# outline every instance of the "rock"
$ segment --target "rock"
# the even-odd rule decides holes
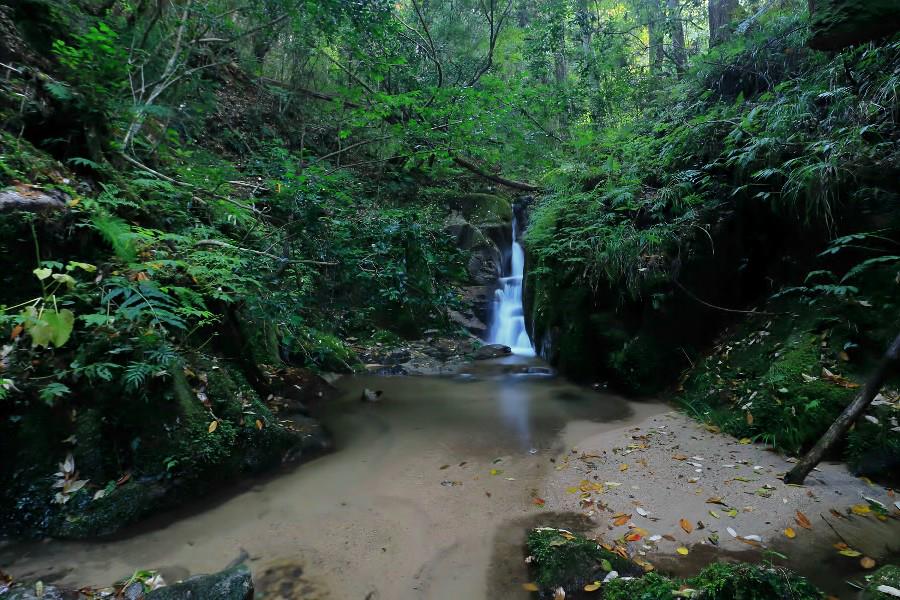
[[[247,566],[242,564],[215,574],[194,576],[179,583],[149,592],[144,598],[147,600],[249,600],[253,598],[254,588],[250,570]]]
[[[60,210],[65,208],[70,197],[65,193],[55,190],[45,191],[35,186],[20,184],[19,186],[0,191],[0,211],[20,209],[35,212],[45,210]]]
[[[495,296],[496,282],[494,282],[490,285],[469,286],[461,288],[462,299],[465,304],[471,307],[471,311],[476,318],[484,323],[489,323]]]
[[[450,321],[467,329],[468,331],[477,336],[482,336],[487,330],[487,326],[473,314],[464,314],[455,310],[448,310],[447,314]]]
[[[497,358],[507,356],[511,354],[511,347],[500,344],[488,344],[477,349],[474,356],[474,360],[484,360]]]
[[[19,583],[14,585],[4,594],[0,595],[5,600],[78,600],[87,599],[87,596],[71,590],[64,590],[38,582],[33,584],[25,584]]]
[[[810,0],[811,26],[810,47],[820,50],[838,50],[848,46],[855,45],[891,35],[900,29],[900,5],[894,0]]]
[[[373,390],[366,388],[362,392],[360,400],[363,402],[377,402],[383,393],[381,390]]]

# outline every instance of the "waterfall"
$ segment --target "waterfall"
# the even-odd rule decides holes
[[[522,298],[524,267],[524,250],[517,240],[517,221],[514,214],[512,222],[512,239],[510,251],[510,268],[508,273],[504,272],[499,280],[500,286],[495,293],[491,323],[488,338],[489,343],[509,346],[515,355],[534,356],[535,352],[525,327],[523,304]]]

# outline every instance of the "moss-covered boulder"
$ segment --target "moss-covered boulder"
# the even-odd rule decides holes
[[[251,600],[254,595],[254,587],[250,569],[244,565],[238,565],[214,574],[194,576],[181,582],[154,590],[145,595],[145,600],[196,600],[205,599],[228,600]]]
[[[563,529],[542,527],[531,530],[527,537],[527,547],[530,557],[527,562],[534,581],[543,591],[551,591],[562,587],[568,595],[580,593],[586,587],[602,581],[614,570],[618,576],[633,576],[642,574],[643,570],[639,565],[594,541]]]

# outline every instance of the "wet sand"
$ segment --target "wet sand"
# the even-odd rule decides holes
[[[495,598],[529,597],[520,588],[527,578],[520,545],[529,526],[570,523],[578,515],[556,514],[533,503],[555,465],[549,460],[586,437],[598,436],[666,410],[661,404],[628,402],[618,397],[586,390],[559,379],[503,373],[519,360],[514,358],[479,367],[473,376],[454,378],[350,378],[338,383],[344,394],[320,416],[336,438],[337,452],[219,497],[199,500],[198,506],[135,526],[121,539],[87,543],[53,541],[0,548],[0,568],[18,578],[38,578],[52,584],[106,586],[140,568],[160,569],[168,581],[220,569],[245,549],[257,584],[257,598],[410,599]],[[372,404],[359,403],[360,392],[366,387],[384,390],[383,401]]]
[[[727,435],[710,432],[699,423],[678,412],[667,412],[615,431],[586,436],[573,448],[561,453],[542,490],[550,510],[585,514],[591,523],[580,532],[612,542],[629,531],[627,525],[614,527],[612,515],[622,513],[633,515],[629,522],[647,531],[646,536],[669,535],[675,539],[648,543],[646,539],[625,545],[633,552],[645,552],[644,558],[663,572],[690,576],[708,563],[722,560],[758,562],[764,559],[793,568],[838,598],[855,598],[855,591],[846,581],[863,581],[859,557],[841,556],[833,544],[843,542],[881,564],[900,562],[900,519],[879,520],[872,515],[847,514],[852,505],[867,504],[863,495],[881,502],[896,516],[895,498],[884,488],[853,476],[842,464],[821,464],[802,486],[787,486],[778,477],[793,466],[783,457],[758,445],[746,445]],[[580,506],[580,492],[569,493],[583,481],[621,483],[619,487],[605,485],[602,492],[593,494],[594,505]],[[735,538],[727,530],[730,526],[738,536],[760,536],[762,543],[754,546]],[[811,530],[798,525],[797,510],[809,519]],[[688,534],[679,524],[684,517],[694,530]],[[690,549],[687,557],[675,553],[678,546]],[[797,536],[790,540],[783,531],[792,528]],[[709,536],[718,536],[719,546],[712,545]],[[738,510],[734,517],[728,516],[729,507]],[[767,551],[772,550],[789,558],[783,559]],[[646,517],[637,512],[638,506],[648,513]],[[709,503],[709,499],[720,499],[723,504]],[[834,516],[832,508],[843,516]]]

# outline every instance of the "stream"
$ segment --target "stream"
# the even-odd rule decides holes
[[[265,479],[253,481],[177,513],[157,517],[132,528],[121,538],[92,542],[45,542],[0,549],[0,565],[17,578],[40,578],[48,583],[103,586],[126,577],[139,568],[159,569],[167,581],[221,569],[244,549],[257,582],[257,598],[302,598],[369,599],[529,597],[520,587],[527,579],[521,548],[528,526],[569,523],[571,516],[555,515],[535,505],[533,498],[554,466],[551,459],[583,438],[627,425],[664,409],[663,405],[630,402],[576,386],[553,376],[515,372],[542,364],[535,358],[513,356],[474,364],[468,373],[453,377],[351,377],[337,383],[342,394],[318,416],[334,435],[337,451]],[[384,390],[381,402],[360,403],[363,388]]]

